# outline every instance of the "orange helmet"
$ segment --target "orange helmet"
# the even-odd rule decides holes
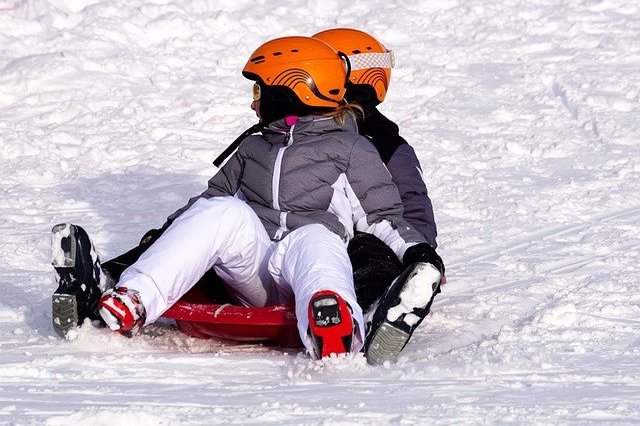
[[[265,43],[254,52],[245,66],[242,72],[245,77],[251,80],[262,82],[265,86],[283,86],[292,90],[296,96],[303,104],[313,107],[329,107],[334,108],[342,104],[345,92],[346,72],[346,64],[333,48],[321,40],[308,37],[301,37],[294,36],[275,39]]]
[[[395,64],[393,52],[389,50],[372,36],[362,31],[346,28],[335,28],[317,33],[313,37],[327,43],[338,51],[347,55],[352,69],[348,80],[353,84],[366,85],[372,86],[375,91],[378,101],[383,102],[390,82],[391,70]]]

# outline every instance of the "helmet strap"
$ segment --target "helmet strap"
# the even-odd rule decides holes
[[[344,61],[346,65],[347,68],[346,73],[346,77],[345,84],[349,81],[352,67],[351,66],[351,62],[348,55],[340,51],[339,50],[338,54]]]

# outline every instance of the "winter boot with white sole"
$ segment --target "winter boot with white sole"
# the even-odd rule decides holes
[[[69,331],[81,324],[87,318],[94,320],[101,320],[97,310],[98,302],[102,293],[106,290],[109,280],[106,274],[101,269],[100,260],[90,239],[84,229],[79,226],[71,224],[60,224],[53,227],[52,232],[52,263],[56,272],[56,279],[58,286],[52,297],[52,317],[54,330],[62,337],[66,337]]]
[[[373,315],[370,329],[367,334],[365,345],[365,357],[370,365],[380,365],[387,361],[395,362],[416,329],[429,312],[434,297],[438,292],[442,277],[440,271],[430,263],[418,262],[406,268],[404,272],[397,278],[381,298]]]

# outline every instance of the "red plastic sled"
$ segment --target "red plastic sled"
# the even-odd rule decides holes
[[[164,313],[162,317],[174,319],[180,331],[192,337],[205,339],[216,338],[242,342],[262,342],[273,343],[285,347],[298,347],[303,346],[298,335],[296,316],[293,306],[280,305],[264,307],[247,307],[215,302],[197,285]]]
[[[293,306],[280,305],[264,307],[245,307],[223,302],[229,297],[209,296],[201,286],[195,286],[175,304],[164,313],[163,317],[175,320],[180,331],[190,336],[203,339],[216,338],[230,340],[238,342],[260,342],[273,343],[283,347],[296,348],[303,346],[298,333],[296,317]],[[447,278],[443,277],[442,285],[446,283]],[[213,283],[210,287],[217,287]]]

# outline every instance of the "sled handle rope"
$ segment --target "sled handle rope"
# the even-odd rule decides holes
[[[243,140],[250,135],[257,133],[263,129],[263,123],[257,123],[246,130],[231,143],[212,163],[217,167],[221,167],[220,166],[238,147]]]

